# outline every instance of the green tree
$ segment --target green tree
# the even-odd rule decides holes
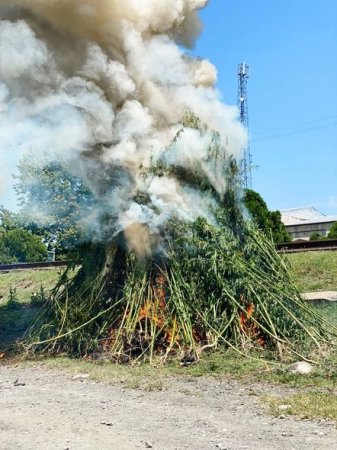
[[[37,262],[46,260],[47,252],[46,245],[43,244],[40,237],[34,234],[29,231],[22,228],[17,228],[9,231],[3,236],[3,243],[9,254],[15,261],[26,262]]]
[[[15,188],[21,204],[20,220],[24,227],[43,236],[45,241],[55,248],[59,254],[73,249],[79,244],[81,233],[80,226],[82,219],[90,214],[93,197],[92,192],[86,187],[81,179],[72,174],[70,162],[66,160],[55,162],[42,163],[28,156],[19,163],[19,173]]]
[[[309,240],[312,241],[317,241],[322,239],[323,238],[318,232],[314,232],[310,235]]]
[[[35,234],[30,230],[23,228],[20,223],[20,215],[0,206],[0,263],[5,264],[16,262],[37,262],[46,260],[47,252],[46,247],[41,236]]]
[[[271,225],[269,217],[269,213],[267,205],[261,196],[261,195],[254,191],[246,188],[244,196],[244,204],[251,216],[254,221],[258,226],[262,230],[266,231],[271,229]]]
[[[271,235],[275,243],[288,242],[292,240],[284,225],[281,219],[281,215],[280,211],[269,211],[266,203],[259,193],[246,188],[243,201],[245,206],[250,214],[253,220],[261,230],[270,235]]]
[[[35,235],[31,232],[22,228],[15,228],[7,231],[3,228],[0,228],[0,264],[7,264],[17,262],[37,262],[46,260],[47,255],[47,251],[46,247],[43,243],[40,236]]]
[[[328,239],[337,239],[337,222],[335,222],[330,229],[328,235],[327,234]]]
[[[0,205],[0,227],[4,230],[8,230],[6,231],[16,228],[18,225],[18,215],[7,209],[4,206]]]
[[[4,264],[8,264],[14,262],[15,262],[15,256],[11,255],[9,249],[6,247],[5,238],[7,232],[12,229],[16,226],[14,215],[7,209],[0,205],[0,263]]]
[[[14,258],[11,254],[10,256],[9,250],[6,246],[4,241],[5,231],[3,228],[0,228],[0,264],[9,264],[15,262],[15,256]]]
[[[290,242],[291,241],[291,237],[287,231],[281,219],[281,215],[280,211],[276,210],[277,211],[269,211],[269,217],[272,234],[273,238],[276,243]]]

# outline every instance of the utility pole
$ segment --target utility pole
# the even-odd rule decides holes
[[[244,61],[238,65],[238,97],[237,102],[240,113],[240,120],[242,124],[246,129],[247,133],[249,133],[248,109],[247,92],[247,81],[249,77],[249,67]],[[247,189],[252,189],[252,176],[251,172],[252,164],[252,156],[250,151],[250,147],[249,138],[248,139],[247,145],[244,151],[243,159],[241,161],[241,176],[243,187]]]

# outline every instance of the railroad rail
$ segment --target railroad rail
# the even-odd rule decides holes
[[[46,262],[26,263],[22,263],[4,264],[0,264],[0,272],[5,271],[21,270],[26,269],[38,269],[42,268],[61,267],[65,267],[70,263],[66,261],[55,261],[53,262]]]
[[[295,252],[316,251],[333,251],[337,250],[337,239],[328,239],[330,240],[307,241],[299,241],[277,244],[276,248],[278,252],[289,253]]]

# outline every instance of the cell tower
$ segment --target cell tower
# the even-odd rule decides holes
[[[249,130],[248,112],[247,89],[247,81],[249,77],[249,67],[244,61],[238,65],[238,97],[237,102],[240,113],[240,120],[242,124],[246,129],[248,134]],[[241,175],[242,181],[244,188],[252,189],[252,176],[251,172],[252,164],[252,158],[250,150],[249,138],[247,144],[244,150],[244,154],[243,158],[241,162]]]

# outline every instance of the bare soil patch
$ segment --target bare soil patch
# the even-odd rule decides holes
[[[204,377],[196,378],[167,378],[163,384],[158,384],[153,390],[131,389],[120,383],[98,383],[88,378],[73,379],[73,374],[45,367],[39,364],[34,367],[28,367],[0,365],[0,413],[1,449],[10,450],[19,448],[39,450],[52,449],[101,449],[137,449],[152,448],[160,450],[189,449],[197,450],[236,449],[335,449],[337,437],[337,430],[334,424],[325,420],[317,421],[299,420],[293,417],[270,417],[259,399],[261,395],[288,395],[290,389],[260,384],[246,386],[232,380],[222,380]]]

